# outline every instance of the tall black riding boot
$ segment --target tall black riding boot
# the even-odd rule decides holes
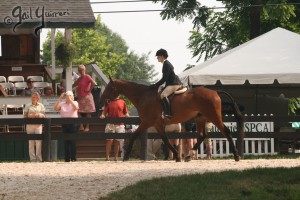
[[[165,97],[161,100],[163,101],[163,105],[165,117],[170,118],[172,118],[171,108],[169,100],[167,97]]]

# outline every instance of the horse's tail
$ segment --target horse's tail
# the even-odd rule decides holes
[[[240,133],[243,138],[244,134],[244,118],[237,104],[233,98],[230,94],[224,91],[217,91],[219,95],[220,94],[224,94],[230,99],[231,103],[229,104],[231,107],[233,111],[233,113],[237,121],[237,127],[238,129],[236,130],[240,130]]]

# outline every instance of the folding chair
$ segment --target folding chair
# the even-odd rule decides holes
[[[46,82],[35,82],[33,83],[34,87],[41,89],[40,90],[40,94],[44,95],[44,89],[45,87],[49,87],[50,85],[50,83]]]
[[[6,83],[6,77],[4,76],[0,76],[0,83]]]
[[[16,95],[22,93],[23,90],[24,92],[25,88],[27,88],[27,83],[25,82],[16,82],[14,85],[14,94]],[[22,92],[19,92],[20,91]]]
[[[5,115],[5,105],[0,105],[0,115]],[[0,128],[1,132],[6,132],[6,125],[2,124],[4,125],[0,125]]]
[[[16,83],[14,82],[24,82],[24,77],[22,76],[8,76],[8,80],[7,78],[8,82]]]
[[[2,86],[6,91],[8,95],[14,95],[14,84],[12,83],[0,83],[1,86],[2,84]]]
[[[19,105],[13,104],[8,104],[6,105],[5,106],[5,115],[16,114],[21,114],[23,117],[24,113],[24,104],[17,104]],[[14,132],[25,132],[25,125],[23,124],[14,124],[12,125],[6,125],[6,131],[9,132],[13,131]]]

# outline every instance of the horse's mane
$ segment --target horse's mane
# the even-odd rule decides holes
[[[149,90],[149,86],[131,81],[125,80],[115,80],[115,83],[118,87],[119,92],[126,97],[136,106],[141,98],[144,94],[148,94],[149,93],[147,92],[152,90]]]
[[[147,83],[143,81],[134,81],[124,80],[118,79],[120,80],[115,80],[117,81],[121,84],[123,85],[123,83],[125,83],[130,87],[134,87],[135,89],[139,89],[144,90],[149,89],[149,85],[147,85]]]

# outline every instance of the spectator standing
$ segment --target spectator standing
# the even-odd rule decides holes
[[[56,161],[57,159],[57,140],[51,140],[50,149],[50,157],[51,161]],[[54,94],[53,90],[51,86],[47,86],[49,87],[45,87],[44,90],[44,96],[47,97],[54,96]]]
[[[196,138],[184,138],[186,139],[182,139],[183,146],[184,152],[184,157],[188,157],[186,156],[190,155],[190,152],[194,145],[196,144],[197,140]],[[191,120],[184,122],[184,128],[186,132],[196,132],[196,127],[195,123]],[[198,151],[196,151],[195,156],[195,157],[191,159],[197,159],[198,157]]]
[[[190,138],[186,139],[183,139],[184,152],[184,156],[190,155],[190,152],[194,145],[196,144],[197,140],[196,138]],[[212,157],[212,142],[210,138],[206,137],[203,142],[205,146],[206,156],[204,159],[211,159]],[[196,127],[195,123],[190,120],[184,123],[185,131],[188,132],[196,132]],[[214,125],[210,122],[206,122],[205,125],[205,129],[206,133],[208,133],[212,131],[212,125]],[[197,160],[198,158],[198,149],[195,153],[195,157],[191,158]]]
[[[121,117],[127,117],[129,116],[128,109],[126,105],[125,101],[117,97],[115,100],[111,101],[106,105],[105,104],[104,109],[100,117],[102,120],[106,117],[112,117],[116,118]],[[124,143],[124,139],[107,139],[106,146],[106,161],[110,161],[110,154],[111,150],[112,142],[114,142],[114,161],[118,161],[118,155],[120,148],[122,152],[122,155],[124,151],[123,148]],[[107,124],[105,129],[105,133],[125,133],[125,126],[122,122],[121,124]]]
[[[212,159],[212,142],[210,138],[206,137],[204,140],[204,144],[206,145],[206,158],[203,159]],[[208,133],[212,131],[212,126],[213,126],[212,122],[207,122],[205,125],[206,132]]]
[[[64,118],[78,118],[78,111],[79,107],[77,101],[74,101],[74,95],[72,91],[67,91],[66,93],[62,93],[59,98],[54,107],[54,110],[59,111],[60,111],[61,117]],[[76,142],[73,140],[65,140],[64,144],[65,154],[65,162],[76,161]],[[64,133],[75,134],[73,133],[78,133],[79,125],[77,124],[62,124],[62,128]],[[65,98],[65,102],[61,101]]]
[[[33,92],[31,96],[31,103],[27,104],[26,105],[24,109],[24,118],[45,118],[45,108],[43,104],[39,103],[40,98],[40,94],[37,92]],[[33,162],[42,162],[42,140],[29,140],[29,153],[30,161]],[[42,134],[42,124],[27,124],[26,128],[27,134]]]
[[[163,143],[162,139],[147,139],[147,159],[150,160],[158,160],[157,155],[158,155],[161,148],[161,146]],[[157,133],[156,129],[152,126],[153,127],[149,127],[147,130],[148,133]]]
[[[166,148],[164,151],[165,156],[164,160],[168,160],[168,159],[172,160],[174,159],[172,151],[168,149],[165,144],[164,145],[162,140],[163,139],[148,139],[147,142],[147,159],[150,160],[157,160],[157,156],[155,155],[158,155],[162,145],[166,146],[164,147]],[[181,132],[181,124],[179,123],[175,123],[177,124],[169,124],[165,126],[165,131],[166,133],[170,133],[174,132],[179,133]],[[178,152],[180,160],[182,157],[182,144],[181,139],[169,139],[170,144],[176,148]],[[147,132],[152,133],[157,133],[156,129],[153,127],[151,127],[147,129]]]
[[[86,74],[86,69],[84,65],[80,65],[78,68],[78,72],[80,73],[80,77],[77,79],[73,85],[73,88],[77,86],[77,98],[79,105],[79,109],[78,111],[81,118],[83,114],[85,114],[87,118],[88,116],[90,119],[92,112],[96,112],[93,96],[91,92],[94,87],[96,84],[95,82],[90,75]],[[82,123],[80,126],[80,130],[86,132],[90,131],[89,130],[89,124],[86,124],[86,125],[85,129]]]

